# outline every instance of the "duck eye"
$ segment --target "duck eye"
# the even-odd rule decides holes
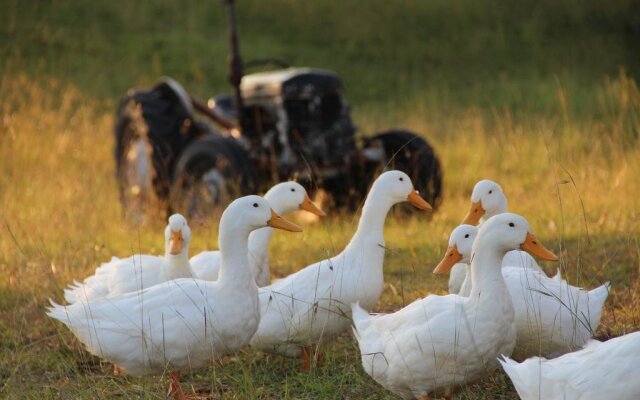
[[[256,208],[258,207],[258,203],[253,203],[253,207]]]
[[[469,238],[469,236],[471,235],[467,234],[466,233],[465,238]]]
[[[492,194],[492,190],[491,190],[487,193]]]
[[[399,181],[404,181],[403,177],[401,177],[400,176]]]
[[[295,192],[295,188],[291,188],[291,192]]]
[[[512,222],[510,222],[509,225],[511,227],[515,227],[515,224]]]

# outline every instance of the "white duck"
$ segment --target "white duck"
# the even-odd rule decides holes
[[[450,270],[449,289],[449,294],[458,294],[466,284],[470,286],[469,272],[469,256],[474,241],[478,231],[478,227],[474,225],[461,224],[453,230],[450,236],[445,258],[449,258],[452,266]],[[433,273],[445,273],[446,271],[440,269],[437,266]]]
[[[350,304],[358,301],[366,309],[372,309],[383,291],[383,261],[385,249],[384,226],[386,215],[394,204],[406,201],[423,210],[432,208],[421,198],[407,175],[400,171],[389,171],[380,175],[373,184],[365,201],[357,230],[350,242],[340,254],[311,265],[268,286],[260,289],[261,321],[257,332],[251,341],[251,346],[264,351],[277,352],[292,357],[302,354],[304,369],[308,370],[311,347],[323,340],[330,339],[350,326]]]
[[[471,206],[462,223],[470,225],[478,225],[495,215],[507,212],[508,208],[508,201],[500,185],[491,180],[485,179],[477,182],[472,192],[471,199]]]
[[[293,231],[301,231],[298,226],[284,219],[271,210],[267,201],[260,196],[246,196],[233,201],[224,212],[220,220],[219,247],[221,251],[221,267],[219,279],[213,282],[194,279],[178,279],[159,284],[139,292],[129,293],[111,298],[62,306],[53,303],[46,314],[66,324],[91,353],[117,364],[124,371],[134,375],[157,374],[166,370],[171,371],[171,394],[179,399],[184,397],[179,385],[179,372],[204,365],[211,360],[236,351],[248,344],[258,325],[260,314],[257,286],[249,266],[247,241],[251,231],[267,226]]]
[[[463,297],[456,295],[439,296],[431,295],[412,303],[398,312],[384,315],[370,315],[357,304],[352,305],[354,332],[359,344],[363,366],[366,372],[381,385],[404,398],[426,398],[431,395],[450,395],[458,386],[477,380],[498,367],[497,358],[500,354],[510,354],[515,345],[516,335],[513,307],[506,287],[501,275],[501,261],[507,251],[520,248],[545,259],[555,259],[554,255],[537,241],[530,231],[528,221],[516,214],[504,213],[488,220],[480,229],[473,245],[471,275],[473,286],[471,297]]]
[[[521,399],[526,400],[553,399],[576,400],[593,400],[608,399],[631,400],[640,399],[640,380],[638,376],[640,369],[640,332],[635,332],[603,342],[591,340],[584,349],[550,360],[537,357],[531,358],[519,364],[511,359],[500,360],[505,371],[512,381]]]
[[[325,216],[324,212],[310,200],[304,187],[298,183],[292,181],[280,183],[272,187],[264,196],[277,214],[282,215],[298,210],[304,210],[319,216]],[[274,229],[267,227],[252,232],[249,237],[249,260],[251,269],[254,274],[258,287],[268,285],[270,281],[269,256],[269,245]],[[198,254],[190,259],[191,266],[197,278],[205,280],[217,280],[220,266],[220,251],[206,251]]]
[[[514,267],[505,265],[506,256],[503,260],[502,274],[514,305],[517,334],[516,346],[512,354],[513,358],[521,360],[534,355],[555,356],[580,348],[590,339],[597,328],[602,314],[602,309],[609,292],[609,282],[589,292],[570,285],[559,277],[549,278],[545,273],[532,268],[522,268],[521,264]],[[454,262],[462,262],[470,257],[470,250],[474,237],[472,227],[468,225],[461,225],[452,232],[449,246],[443,259],[433,273],[445,273]],[[472,292],[472,280],[467,277],[461,288],[459,295],[466,297]]]
[[[500,185],[493,181],[486,179],[477,182],[472,192],[471,199],[471,206],[462,223],[469,225],[476,225],[495,215],[507,212],[508,206],[508,201]],[[519,265],[524,268],[531,268],[542,271],[536,261],[526,252],[515,250],[507,253],[503,261],[503,265],[515,266]],[[464,263],[460,263],[451,268],[449,279],[449,294],[458,294],[467,275],[467,265]]]
[[[191,235],[191,231],[185,218],[179,214],[175,214],[169,217],[167,226],[165,230],[165,256],[157,256],[137,254],[123,259],[113,258],[110,263],[105,263],[98,267],[93,275],[88,277],[82,282],[75,282],[64,291],[65,299],[68,303],[72,304],[80,300],[89,300],[136,291],[173,279],[193,277],[193,273],[189,265],[188,252]]]

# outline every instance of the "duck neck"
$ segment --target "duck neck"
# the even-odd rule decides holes
[[[480,222],[481,224],[483,223],[490,218],[496,215],[506,213],[508,208],[508,203],[506,198],[502,198],[496,206],[488,210],[487,210],[486,214],[482,217]]]
[[[220,223],[218,243],[221,257],[220,269],[218,278],[218,282],[224,287],[239,288],[252,288],[257,292],[257,287],[249,265],[248,252],[248,238],[251,231],[249,228],[238,225],[238,221],[226,221],[224,220]]]
[[[190,265],[188,255],[188,246],[185,247],[181,253],[174,255],[167,252],[165,256],[166,261],[166,273],[169,280],[174,279],[182,278],[186,278],[194,276],[193,272]]]
[[[466,272],[465,277],[458,293],[460,296],[467,297],[469,296],[471,289],[471,275],[470,271],[471,269],[468,263],[464,263]]]
[[[385,196],[375,196],[375,187],[369,194],[365,202],[357,230],[350,244],[361,242],[374,242],[378,244],[384,245],[384,225],[386,217],[389,211],[394,204],[392,201]]]
[[[252,265],[256,264],[261,265],[266,262],[268,262],[268,257],[270,241],[273,235],[274,229],[270,227],[265,227],[254,231],[249,235],[248,246],[249,259]]]
[[[274,232],[274,229],[270,227],[264,227],[251,232],[249,236],[248,248],[249,260],[253,269],[255,274],[260,266],[268,262],[268,258],[270,241]],[[268,191],[263,197],[271,204],[272,208],[277,214],[282,215],[288,212],[283,207],[279,206],[282,202],[277,199],[272,191]]]
[[[498,249],[494,246],[488,246],[481,240],[476,239],[472,251],[470,271],[472,289],[468,298],[479,301],[494,296],[502,296],[507,290],[502,274],[501,269],[502,259],[506,251]]]

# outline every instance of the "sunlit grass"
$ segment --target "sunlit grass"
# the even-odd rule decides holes
[[[602,118],[575,118],[570,112],[518,119],[505,110],[489,114],[466,108],[449,115],[438,115],[420,103],[383,113],[363,109],[355,116],[365,131],[373,131],[387,120],[423,133],[433,142],[445,167],[445,197],[441,208],[432,217],[414,210],[407,216],[393,211],[387,218],[385,276],[387,286],[376,310],[392,311],[427,293],[444,293],[447,279],[430,273],[443,253],[449,233],[462,220],[474,182],[488,177],[501,183],[509,199],[510,209],[527,217],[537,236],[562,256],[559,264],[544,263],[545,270],[552,274],[558,266],[572,283],[590,288],[610,279],[613,287],[598,334],[606,338],[640,328],[639,270],[640,266],[640,148],[638,141],[640,98],[635,82],[623,74],[600,82]],[[164,398],[164,387],[156,377],[141,378],[113,377],[109,365],[86,353],[68,331],[43,315],[49,297],[60,300],[62,288],[74,279],[86,277],[101,261],[138,252],[157,254],[163,251],[162,229],[166,221],[158,220],[140,227],[123,220],[118,198],[113,159],[113,104],[88,97],[72,87],[52,80],[36,84],[25,75],[3,75],[0,86],[3,97],[0,103],[0,347],[0,395],[4,398],[114,398]],[[184,381],[219,398],[394,398],[362,372],[356,345],[349,333],[328,345],[325,365],[310,374],[300,373],[297,362],[248,350],[189,375]],[[340,213],[306,226],[303,234],[275,233],[271,249],[273,277],[285,276],[301,267],[341,250],[355,230],[358,215]],[[462,399],[513,398],[511,383],[501,374],[488,378],[461,394]],[[193,226],[192,253],[216,247],[216,220]],[[558,85],[557,102],[571,102],[571,96]]]
[[[441,108],[446,112],[451,106],[508,108],[520,116],[558,110],[556,77],[571,96],[566,104],[568,111],[587,117],[602,112],[596,91],[601,77],[614,75],[623,67],[638,80],[640,43],[637,39],[639,6],[636,0],[562,0],[543,2],[532,0],[513,2],[490,0],[460,0],[453,4],[446,0],[368,0],[365,5],[357,0],[299,2],[290,0],[237,0],[240,44],[244,60],[277,58],[296,66],[309,66],[334,70],[344,79],[348,99],[358,108],[365,104],[382,106],[420,99],[432,108]],[[73,0],[61,3],[24,0],[5,0],[0,3],[0,75],[26,71],[32,76],[59,77],[75,84],[95,98],[115,98],[132,86],[150,85],[161,75],[173,76],[195,95],[205,97],[231,91],[227,79],[227,16],[225,8],[217,1],[186,1],[178,6],[171,0],[158,0],[145,2]]]

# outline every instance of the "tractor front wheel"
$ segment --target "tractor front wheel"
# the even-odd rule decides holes
[[[176,165],[170,199],[171,208],[173,212],[180,212],[190,218],[204,218],[220,210],[237,197],[254,193],[256,188],[255,176],[246,151],[233,138],[214,135],[207,135],[193,142],[183,151]]]
[[[442,199],[442,167],[434,148],[422,137],[412,132],[405,130],[390,130],[375,135],[365,140],[364,150],[383,149],[384,155],[381,170],[395,169],[403,171],[409,175],[415,187],[420,193],[434,208],[438,207]]]

